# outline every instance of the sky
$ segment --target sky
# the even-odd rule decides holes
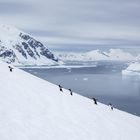
[[[78,50],[82,49],[84,50],[88,49],[103,48],[117,48],[132,49],[136,51],[140,48],[140,0],[50,0],[0,0],[0,20],[1,24],[8,24],[15,26],[24,31],[34,36],[45,43],[50,47],[55,48],[64,48],[69,50],[73,49]]]

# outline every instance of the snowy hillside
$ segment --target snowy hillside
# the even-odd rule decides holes
[[[76,94],[70,95],[68,90],[64,89],[63,88],[63,92],[60,92],[58,86],[45,81],[23,71],[16,68],[13,69],[13,72],[10,72],[7,64],[0,62],[0,76],[1,80],[0,85],[0,139],[3,140],[140,140],[140,118],[130,114],[114,109],[113,111],[107,106],[100,103],[96,105],[89,99]]]
[[[57,57],[64,61],[98,61],[102,60],[101,61],[105,60],[110,61],[110,60],[115,61],[126,61],[135,60],[136,58],[134,56],[127,52],[122,51],[124,50],[118,49],[110,49],[109,52],[99,51],[101,50],[95,50],[84,53],[77,53],[61,52],[57,52],[55,53]]]
[[[15,65],[53,65],[58,64],[58,59],[48,50],[46,46],[45,46],[40,42],[38,41],[28,34],[25,33],[13,27],[5,25],[0,25],[0,59],[4,60],[5,62],[12,63]]]
[[[122,74],[125,75],[140,75],[140,63],[138,62],[134,62],[136,63],[132,63],[124,70],[122,70]]]

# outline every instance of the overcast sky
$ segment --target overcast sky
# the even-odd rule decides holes
[[[75,46],[74,44],[80,45],[94,47],[114,47],[139,48],[140,46],[140,0],[0,0],[0,22],[3,24],[8,24],[13,25],[37,37],[42,40],[47,42],[49,45],[64,46],[64,44],[70,44],[67,46]]]

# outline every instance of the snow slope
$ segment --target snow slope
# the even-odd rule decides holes
[[[81,96],[75,93],[72,97],[66,89],[64,89],[63,93],[59,91],[58,86],[51,83],[43,80],[21,70],[16,68],[13,69],[13,72],[10,72],[7,64],[0,62],[0,80],[1,78],[0,87],[0,140],[140,140],[140,118],[136,116],[117,110],[111,111],[109,107],[100,103],[96,106],[93,101],[87,98]]]
[[[136,63],[132,63],[124,70],[122,70],[122,74],[125,75],[140,75],[140,63],[138,62],[134,62]]]
[[[11,63],[12,63],[15,65],[58,65],[59,63],[58,59],[54,56],[54,54],[50,52],[50,50],[40,42],[35,39],[30,35],[21,31],[14,27],[7,25],[0,25],[0,59],[1,59],[6,62]]]
[[[98,61],[102,60],[101,61],[105,60],[110,61],[126,61],[135,60],[136,58],[134,56],[127,52],[122,51],[124,50],[118,49],[111,49],[107,52],[106,52],[99,50],[95,50],[84,53],[76,53],[70,52],[72,53],[68,52],[55,52],[55,55],[59,58],[64,61]]]

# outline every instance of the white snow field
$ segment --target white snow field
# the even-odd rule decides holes
[[[132,63],[124,70],[122,70],[122,74],[125,75],[140,75],[140,63],[138,62],[134,62],[136,63]]]
[[[136,116],[114,109],[113,111],[107,106],[100,103],[96,106],[93,101],[87,98],[81,96],[75,93],[71,96],[68,90],[64,89],[64,91],[60,93],[58,86],[34,76],[17,68],[13,68],[13,72],[10,72],[7,64],[0,62],[0,121],[0,140],[140,140],[140,118]]]

